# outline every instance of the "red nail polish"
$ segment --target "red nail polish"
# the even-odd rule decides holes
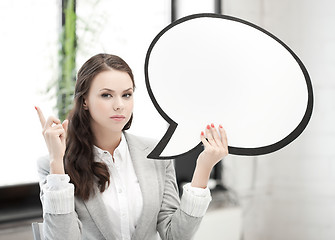
[[[204,132],[202,130],[201,135],[204,136]]]
[[[207,129],[210,129],[210,125],[207,125]]]
[[[211,127],[214,128],[214,124],[212,122]]]
[[[37,107],[35,105],[35,110],[37,110]]]
[[[221,128],[223,128],[223,126],[221,125],[218,126]]]

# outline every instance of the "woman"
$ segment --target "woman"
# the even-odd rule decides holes
[[[205,132],[201,132],[200,137],[205,149],[198,157],[192,181],[184,186],[183,196],[180,201],[176,182],[173,160],[159,161],[145,158],[155,146],[155,142],[134,136],[125,132],[130,127],[133,116],[133,94],[135,85],[132,72],[127,63],[117,56],[106,54],[99,54],[89,59],[79,70],[75,90],[74,107],[69,116],[63,123],[55,117],[44,118],[42,111],[37,106],[36,108],[43,130],[42,132],[49,151],[49,158],[41,158],[38,162],[44,218],[43,230],[46,239],[129,239],[148,240],[159,239],[157,231],[162,239],[191,239],[198,227],[211,199],[207,184],[212,167],[228,154],[226,135],[221,125],[217,130],[213,124],[207,126]]]

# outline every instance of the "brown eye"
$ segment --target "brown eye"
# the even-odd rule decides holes
[[[108,98],[112,97],[111,94],[109,94],[105,93],[101,95],[103,98]]]
[[[123,97],[128,98],[129,98],[133,95],[131,93],[127,93],[123,95]]]

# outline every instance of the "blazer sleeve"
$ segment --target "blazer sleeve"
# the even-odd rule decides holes
[[[77,214],[74,210],[74,188],[72,184],[67,182],[60,184],[58,181],[58,186],[53,186],[46,180],[50,179],[49,161],[48,157],[40,158],[37,163],[38,167],[39,181],[41,191],[40,192],[40,197],[43,209],[43,231],[44,239],[63,240],[70,239],[72,240],[81,239],[82,231],[82,225]]]
[[[157,230],[159,233],[162,240],[177,240],[181,239],[185,240],[192,239],[198,228],[211,200],[210,194],[205,196],[200,196],[188,191],[184,191],[180,201],[173,160],[169,160],[166,166],[166,175],[164,189],[164,193],[161,208],[158,217]]]

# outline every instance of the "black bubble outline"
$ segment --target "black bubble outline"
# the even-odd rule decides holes
[[[256,148],[243,148],[228,146],[229,154],[245,156],[254,156],[268,154],[276,151],[286,146],[293,141],[303,132],[311,118],[314,102],[312,84],[307,70],[299,58],[287,45],[274,35],[262,28],[252,23],[232,16],[209,13],[201,13],[187,16],[179,19],[170,24],[166,27],[154,38],[149,47],[146,55],[144,68],[145,74],[145,81],[148,93],[156,109],[159,113],[170,125],[163,137],[148,156],[147,158],[164,160],[165,159],[170,159],[180,157],[198,150],[203,147],[201,142],[196,146],[187,152],[173,156],[159,156],[163,151],[170,140],[178,125],[178,124],[169,117],[161,108],[155,98],[150,86],[148,72],[149,60],[153,47],[163,34],[173,27],[179,24],[192,19],[205,17],[222,18],[228,20],[235,21],[252,27],[268,35],[282,45],[293,57],[299,65],[304,75],[306,81],[308,96],[307,107],[303,118],[296,128],[287,136],[281,140],[273,144]]]

